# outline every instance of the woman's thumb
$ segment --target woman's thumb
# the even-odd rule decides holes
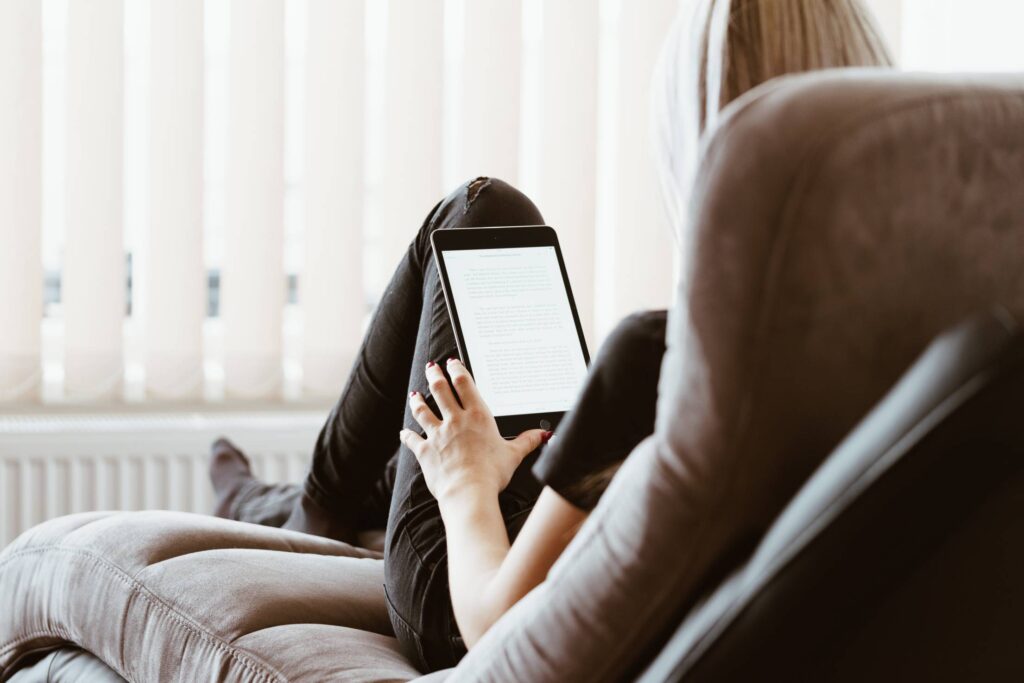
[[[521,433],[513,442],[518,446],[523,458],[527,455],[549,440],[553,433],[542,429],[535,429]]]

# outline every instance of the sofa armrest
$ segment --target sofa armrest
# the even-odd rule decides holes
[[[367,680],[409,680],[420,675],[398,651],[383,599],[383,574],[381,553],[313,536],[205,516],[171,512],[85,513],[56,519],[30,529],[0,554],[0,613],[10,617],[0,620],[0,679],[13,673],[24,654],[72,644],[93,654],[121,677],[131,680],[201,680],[214,675],[227,680],[323,680],[358,677]]]

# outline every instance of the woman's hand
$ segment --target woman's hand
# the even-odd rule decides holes
[[[404,428],[400,433],[400,439],[416,456],[423,472],[427,486],[436,499],[443,501],[466,491],[496,495],[507,486],[513,474],[525,457],[549,438],[551,433],[540,429],[524,432],[511,441],[500,436],[495,419],[481,397],[469,372],[458,359],[449,359],[447,369],[458,396],[458,401],[439,365],[429,362],[425,370],[431,391],[442,414],[441,421],[436,417],[418,391],[409,395],[412,414],[425,433],[425,437]]]

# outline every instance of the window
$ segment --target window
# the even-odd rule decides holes
[[[980,71],[1024,71],[1024,43],[1019,32],[1024,25],[1024,3],[1019,0],[903,0],[902,59],[902,66],[907,69],[961,72]]]

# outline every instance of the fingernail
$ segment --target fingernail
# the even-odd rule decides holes
[[[417,391],[411,391],[409,395],[411,396],[409,397],[414,397],[418,395],[420,393]]]
[[[448,364],[449,363],[459,360],[457,358],[453,357],[449,357],[447,360]]]
[[[433,367],[435,364],[436,363],[432,360],[427,362],[426,367]]]
[[[553,431],[545,431],[541,438],[542,443],[546,443],[550,440],[553,435]]]

